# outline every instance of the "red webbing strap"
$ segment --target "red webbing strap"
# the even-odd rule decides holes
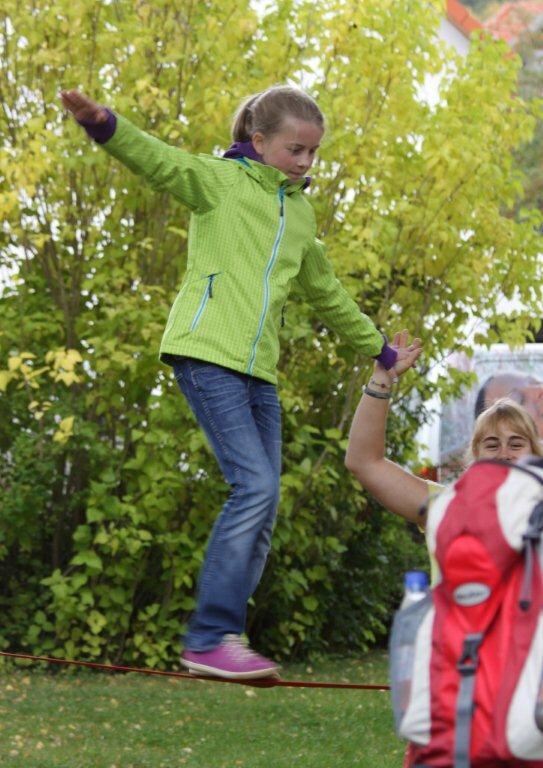
[[[126,666],[112,665],[95,662],[89,662],[26,654],[0,651],[0,656],[31,661],[80,666],[103,671],[114,672],[132,672],[143,674],[195,680],[195,679],[214,682],[247,685],[257,687],[289,687],[322,688],[376,690],[384,691],[389,689],[389,685],[382,685],[304,681],[289,681],[274,677],[263,678],[251,680],[236,680],[182,672],[168,671]]]

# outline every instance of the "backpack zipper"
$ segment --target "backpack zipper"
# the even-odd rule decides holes
[[[285,192],[283,186],[278,189],[279,207],[279,224],[269,260],[264,273],[264,299],[259,321],[257,332],[252,344],[251,352],[247,369],[247,374],[252,375],[256,356],[257,347],[263,332],[265,318],[269,307],[269,280],[278,252],[283,235],[285,226],[284,196]]]
[[[190,328],[191,332],[197,329],[198,326],[209,299],[213,298],[213,282],[218,273],[213,273],[208,275],[207,276],[207,282],[198,308],[191,323]]]

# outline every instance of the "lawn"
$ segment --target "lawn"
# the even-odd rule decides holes
[[[48,671],[19,667],[10,663],[0,667],[0,750],[3,768],[171,768],[184,765],[190,768],[323,768],[401,768],[403,745],[393,733],[388,691],[283,688],[263,689],[180,679],[79,670]],[[283,678],[350,682],[387,683],[387,663],[385,653],[374,653],[360,660],[325,661],[311,666],[284,666]]]

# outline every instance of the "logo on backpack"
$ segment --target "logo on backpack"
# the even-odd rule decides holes
[[[530,463],[512,465],[497,461],[477,461],[454,483],[431,501],[426,532],[429,550],[439,566],[439,578],[425,599],[395,615],[390,642],[391,690],[397,732],[412,743],[412,766],[448,766],[472,768],[502,765],[543,768],[543,607],[543,560],[541,538],[543,527],[543,464],[535,459]]]
[[[477,605],[488,599],[491,593],[491,590],[489,586],[485,584],[476,582],[468,582],[456,588],[453,593],[453,599],[455,603],[465,606],[470,606]]]

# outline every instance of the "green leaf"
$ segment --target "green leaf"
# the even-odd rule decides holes
[[[302,599],[302,603],[305,609],[312,612],[317,610],[319,603],[315,596],[307,596]]]
[[[73,565],[84,565],[95,571],[101,571],[103,568],[102,560],[97,554],[97,553],[91,550],[86,550],[74,556],[71,561]]]

